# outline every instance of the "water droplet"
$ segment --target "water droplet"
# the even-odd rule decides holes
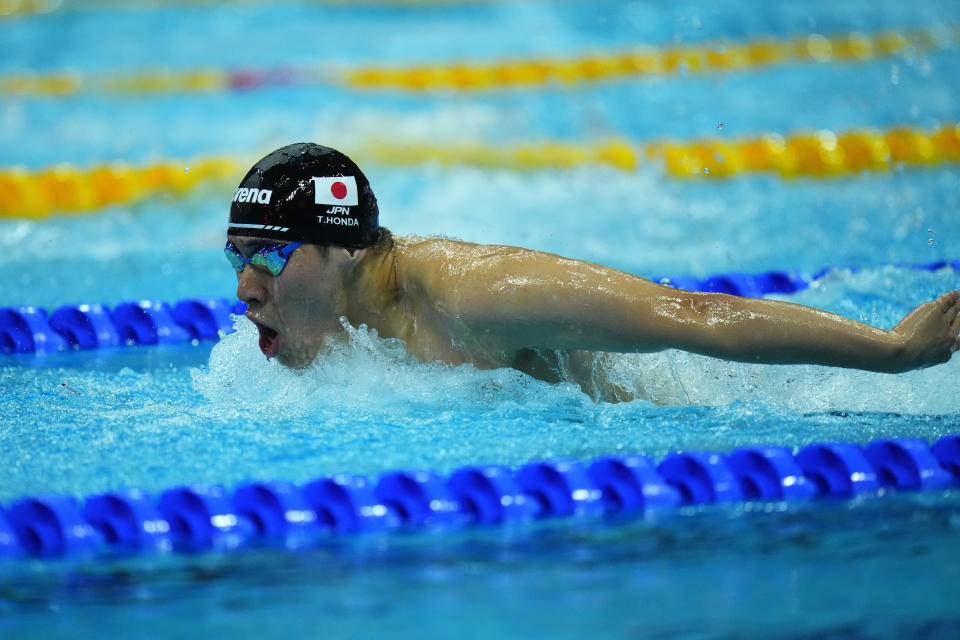
[[[703,170],[705,175],[710,173],[710,169],[705,167]]]
[[[184,169],[184,173],[188,173],[190,169],[188,168],[190,167],[185,167]]]
[[[724,123],[721,121],[717,123],[717,130],[723,130],[724,126]]]

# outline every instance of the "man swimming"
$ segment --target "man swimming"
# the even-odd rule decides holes
[[[341,316],[354,326],[367,325],[386,338],[399,338],[419,360],[474,364],[480,368],[512,367],[546,381],[574,381],[595,398],[628,399],[631,394],[606,387],[598,374],[605,352],[650,352],[673,348],[735,361],[774,364],[812,364],[896,373],[947,362],[960,346],[960,293],[952,291],[911,311],[893,330],[883,330],[827,312],[787,302],[679,290],[595,264],[511,246],[482,245],[441,238],[399,238],[379,226],[377,202],[365,176],[349,158],[335,150],[308,142],[281,147],[255,164],[233,196],[225,254],[237,271],[239,299],[248,304],[246,315],[258,328],[262,353],[288,367],[304,368],[314,361],[327,339],[342,332]]]

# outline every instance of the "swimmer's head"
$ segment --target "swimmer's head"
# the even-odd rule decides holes
[[[366,178],[354,162],[335,149],[311,143],[296,143],[277,149],[256,163],[245,176],[234,194],[230,212],[228,234],[271,239],[283,242],[298,242],[360,250],[373,245],[380,236],[377,201]]]

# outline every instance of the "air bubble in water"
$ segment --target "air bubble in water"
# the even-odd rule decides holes
[[[717,123],[717,130],[721,130],[722,131],[724,127],[724,123],[721,121]]]

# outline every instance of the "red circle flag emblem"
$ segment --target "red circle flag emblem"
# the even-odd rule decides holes
[[[358,206],[359,202],[357,185],[355,176],[341,176],[313,177],[315,202],[318,205],[328,205],[349,207]]]

